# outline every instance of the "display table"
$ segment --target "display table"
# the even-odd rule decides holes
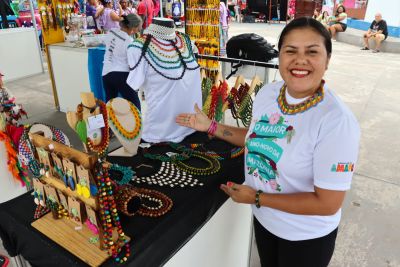
[[[90,92],[89,78],[88,73],[88,48],[82,47],[74,47],[74,43],[63,42],[65,43],[57,43],[48,46],[51,64],[57,96],[58,96],[59,107],[61,111],[65,112],[76,108],[76,103],[81,103],[80,96],[80,92]]]
[[[233,204],[219,188],[221,183],[225,183],[229,180],[241,184],[244,180],[243,156],[238,158],[221,161],[221,170],[213,176],[197,177],[205,185],[201,187],[167,188],[155,186],[142,186],[160,191],[171,197],[174,203],[172,210],[164,216],[157,218],[152,218],[136,216],[128,217],[121,215],[121,222],[126,235],[132,237],[131,246],[132,255],[128,260],[127,266],[198,266],[246,266],[248,262],[251,234],[251,212],[249,206]],[[0,235],[7,250],[11,256],[21,255],[34,266],[85,266],[86,264],[46,237],[32,228],[31,224],[35,207],[32,196],[28,193],[0,205]],[[160,162],[144,158],[141,149],[136,157],[128,158],[114,157],[107,159],[111,162],[123,165],[130,165],[134,167],[144,163],[155,167],[135,169],[139,177],[157,172],[161,164]],[[227,144],[221,141],[211,141],[207,147],[217,151],[226,151],[230,148]],[[184,142],[193,143],[202,143],[207,141],[206,135],[197,133],[187,138]],[[103,266],[116,266],[110,258]],[[161,146],[160,153],[164,152]]]
[[[5,76],[3,80],[8,81],[26,77],[41,73],[43,72],[42,65],[41,56],[37,42],[36,32],[34,28],[10,28],[0,30],[0,69]]]

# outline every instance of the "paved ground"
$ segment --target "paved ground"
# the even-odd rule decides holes
[[[336,42],[333,46],[333,54],[330,65],[325,78],[328,84],[350,107],[358,119],[362,130],[361,146],[359,160],[353,182],[352,188],[347,194],[343,210],[343,215],[337,242],[336,250],[330,266],[335,267],[400,267],[400,230],[399,226],[400,208],[400,107],[398,103],[400,99],[400,55],[385,53],[375,54],[363,51],[358,47]],[[24,105],[30,115],[29,121],[40,121],[50,123],[65,130],[75,144],[79,143],[70,129],[66,126],[64,113],[55,112],[50,81],[47,73],[38,76],[7,83],[7,87],[17,96],[18,101]],[[233,24],[230,29],[229,36],[252,31],[263,36],[270,42],[275,43],[284,25],[252,24]],[[256,267],[260,266],[255,255],[252,259],[251,266]]]

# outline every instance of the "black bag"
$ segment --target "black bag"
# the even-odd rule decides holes
[[[254,61],[267,62],[272,59],[278,56],[278,52],[273,45],[269,44],[263,37],[253,33],[246,34],[241,34],[233,37],[228,41],[226,46],[227,54],[228,58],[234,58],[250,60]]]

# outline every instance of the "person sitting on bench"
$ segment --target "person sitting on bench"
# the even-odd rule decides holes
[[[382,15],[378,12],[375,16],[375,20],[371,23],[370,27],[367,32],[363,34],[364,42],[364,47],[360,50],[369,50],[369,39],[371,38],[375,41],[376,45],[375,49],[371,52],[375,53],[380,52],[380,47],[382,42],[387,38],[388,34],[387,24],[385,20],[382,19]]]

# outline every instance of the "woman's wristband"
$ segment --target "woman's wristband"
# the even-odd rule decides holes
[[[214,136],[217,130],[217,122],[213,119],[211,122],[211,123],[207,132],[209,135]]]
[[[258,190],[256,193],[255,198],[255,204],[257,208],[260,208],[261,207],[260,202],[260,194],[264,192],[262,190]]]

